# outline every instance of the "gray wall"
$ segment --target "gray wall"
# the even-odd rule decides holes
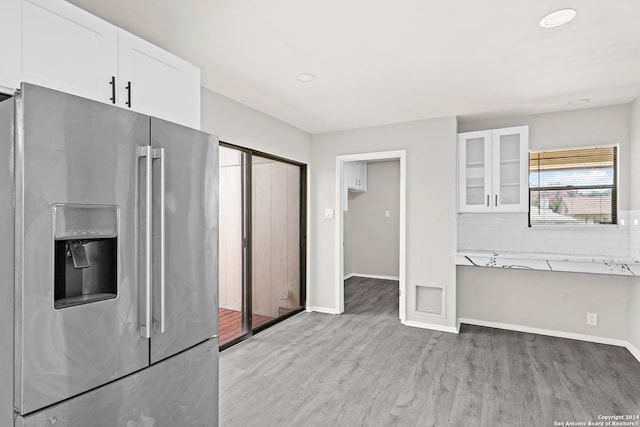
[[[631,290],[629,294],[629,327],[628,340],[635,347],[637,352],[636,357],[640,357],[640,278],[635,277],[631,286]]]
[[[406,246],[407,266],[407,320],[450,326],[455,325],[455,266],[454,257],[456,237],[456,122],[454,117],[417,121],[384,126],[314,135],[312,144],[314,173],[312,177],[311,223],[312,251],[311,264],[313,285],[309,295],[310,305],[336,310],[335,221],[330,219],[325,219],[323,213],[326,208],[335,209],[336,195],[336,155],[406,149],[407,161],[407,242]],[[442,319],[415,312],[415,287],[419,284],[443,286],[447,289],[446,318]]]
[[[632,152],[630,157],[633,165],[631,180],[631,205],[632,209],[636,210],[640,209],[640,97],[631,104],[630,113],[630,136]],[[629,341],[640,352],[640,277],[635,277],[632,286],[629,302]]]
[[[399,205],[400,161],[369,162],[367,166],[367,191],[363,193],[349,192],[348,212],[344,213],[344,270],[345,276],[352,274],[376,275],[399,278]],[[385,216],[385,210],[390,211],[390,217]]]
[[[629,134],[631,150],[630,163],[635,166],[631,169],[631,194],[630,198],[631,202],[631,209],[635,210],[640,209],[640,98],[637,98],[634,102],[630,104],[629,112],[630,130]]]
[[[629,196],[630,170],[629,113],[629,104],[576,110],[562,112],[474,121],[459,121],[458,126],[458,132],[464,132],[527,125],[529,126],[529,144],[531,150],[554,149],[619,143],[620,147],[618,206],[624,210],[629,209],[630,203]]]
[[[622,277],[552,272],[505,271],[490,269],[458,267],[458,317],[598,336],[608,338],[627,339],[629,331],[629,300],[634,283],[632,279]],[[614,106],[535,115],[467,122],[461,121],[458,125],[458,131],[462,132],[523,125],[528,125],[530,134],[530,148],[534,150],[619,143],[620,147],[619,184],[619,207],[626,210],[630,208],[631,147],[629,130],[630,126],[630,105]],[[596,328],[586,325],[586,311],[596,311],[599,315],[599,324]]]
[[[626,340],[628,336],[629,314],[627,307],[633,278],[624,276],[502,269],[459,266],[457,270],[458,286],[458,310],[460,318],[465,318],[601,337]],[[587,326],[586,321],[586,311],[598,313],[598,326]]]
[[[261,112],[203,87],[201,88],[202,118],[201,128],[205,132],[217,135],[221,140],[229,143],[279,156],[304,163],[311,164],[311,135],[301,130]]]
[[[311,176],[312,172],[311,163],[311,135],[299,129],[259,111],[205,88],[201,88],[202,116],[202,130],[218,136],[221,141],[275,155],[307,164],[307,176]],[[311,271],[310,266],[311,254],[307,243],[307,296],[312,285],[310,278]],[[311,180],[307,178],[307,193],[308,201],[311,194]],[[307,207],[307,225],[309,222],[309,201]],[[309,234],[309,225],[306,233]]]

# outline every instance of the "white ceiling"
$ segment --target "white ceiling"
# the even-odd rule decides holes
[[[69,1],[200,66],[203,86],[312,133],[316,133],[452,115],[468,120],[506,115],[525,114],[573,109],[567,102],[584,97],[593,100],[582,108],[630,102],[640,94],[640,0],[211,0],[111,0],[103,3],[92,0]],[[553,29],[541,29],[537,24],[544,14],[565,7],[576,8],[578,17],[567,25]],[[295,77],[302,72],[314,73],[318,78],[312,83],[300,83]]]

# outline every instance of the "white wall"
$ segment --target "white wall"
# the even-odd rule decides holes
[[[458,317],[590,335],[615,339],[624,339],[628,336],[630,313],[628,307],[633,285],[637,285],[632,278],[556,272],[506,271],[490,269],[458,267]],[[532,150],[619,143],[619,208],[630,209],[632,145],[630,141],[630,105],[620,105],[607,107],[470,122],[460,122],[457,130],[461,132],[524,125],[529,125],[530,146]],[[622,231],[595,231],[563,230],[559,233],[572,233],[567,239],[581,243],[583,253],[608,252],[604,255],[625,255],[629,253],[629,234]],[[507,232],[518,226],[513,224],[508,227],[495,226],[491,250],[505,250],[503,246],[528,248],[532,242],[514,242],[512,238],[529,239],[534,232],[549,236],[549,230],[526,230],[526,215],[515,215],[522,228],[517,234]],[[544,252],[562,252],[553,239],[530,239],[537,242],[533,250]],[[464,236],[466,222],[475,222],[473,215],[458,215],[462,220],[459,239],[462,245],[474,240]],[[586,325],[586,311],[598,312],[599,324],[596,328]],[[600,247],[598,242],[607,237],[617,248]],[[488,215],[479,221],[505,221],[504,217]],[[611,237],[611,233],[626,234]]]
[[[630,122],[631,162],[634,166],[631,172],[631,207],[637,215],[640,211],[640,97],[631,104],[630,113]],[[629,340],[636,350],[636,357],[640,358],[640,277],[635,277],[629,297]],[[632,225],[630,249],[632,255],[640,257],[640,225]]]
[[[309,297],[310,305],[337,311],[336,302],[334,220],[324,218],[324,209],[329,208],[335,209],[336,193],[336,155],[406,149],[407,163],[407,241],[406,245],[407,267],[407,320],[446,326],[455,326],[455,265],[454,256],[456,237],[456,118],[450,117],[316,135],[312,138],[313,161],[311,213],[312,249],[312,286]],[[446,318],[442,319],[420,313],[415,311],[415,286],[419,284],[443,286],[447,289]]]
[[[399,278],[399,204],[400,164],[399,160],[394,161],[372,162],[367,163],[367,192],[349,192],[348,212],[344,212],[344,270],[345,276],[356,274],[374,275],[395,278]],[[388,209],[390,217],[384,216]]]

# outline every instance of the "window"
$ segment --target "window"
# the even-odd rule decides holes
[[[570,225],[587,224],[617,224],[617,146],[612,146],[530,153],[529,168],[529,198],[530,202],[529,219],[529,226],[556,224]]]

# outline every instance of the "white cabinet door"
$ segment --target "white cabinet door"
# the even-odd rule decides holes
[[[492,208],[491,197],[491,189],[492,167],[491,163],[492,143],[492,130],[459,134],[458,138],[459,150],[459,163],[458,167],[459,177],[459,197],[458,208],[459,212],[490,212]]]
[[[344,166],[347,189],[353,189],[357,188],[358,182],[358,167],[357,162],[345,162]]]
[[[362,161],[355,161],[351,162],[345,162],[345,172],[347,187],[348,190],[363,192],[366,191],[366,162]]]
[[[525,126],[493,130],[493,184],[492,188],[493,196],[493,212],[528,212],[528,128]]]
[[[119,105],[146,114],[199,129],[200,125],[200,74],[198,69],[189,63],[150,43],[119,28],[118,34],[119,42]]]
[[[20,79],[19,75],[20,69],[20,0],[2,0],[0,3],[0,17],[2,17],[2,23],[0,26],[0,53],[2,56],[2,64],[0,67],[0,93],[12,94],[19,85]]]
[[[117,27],[63,0],[22,0],[22,51],[21,76],[24,81],[103,102],[112,102],[113,90],[112,80],[117,77]]]
[[[367,163],[364,161],[359,161],[358,163],[357,161],[358,180],[358,184],[357,186],[359,191],[365,192],[367,189]]]

